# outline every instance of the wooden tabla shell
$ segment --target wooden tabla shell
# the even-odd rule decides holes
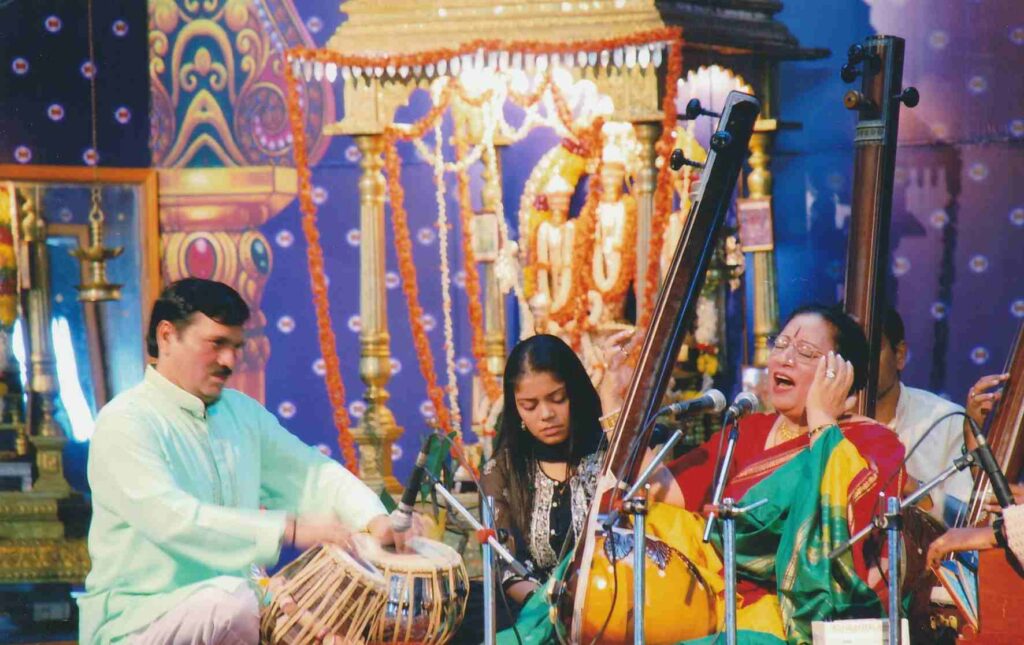
[[[360,535],[353,538],[360,556],[380,570],[386,583],[386,603],[370,630],[370,642],[377,644],[413,643],[430,645],[446,643],[454,634],[464,618],[470,581],[461,557],[454,549],[440,542],[421,537],[411,538],[407,544],[408,553],[395,553],[386,551],[370,536]]]
[[[331,645],[363,644],[369,625],[383,613],[386,598],[385,578],[372,565],[358,560],[339,546],[323,545],[311,548],[272,577],[268,585],[260,626],[262,642],[277,645],[320,643]]]

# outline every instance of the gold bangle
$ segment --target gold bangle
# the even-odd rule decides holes
[[[819,433],[829,428],[838,425],[835,423],[824,424],[820,425],[809,431],[808,436],[813,437]]]
[[[614,429],[620,415],[621,409],[605,415],[599,418],[599,422],[603,430],[607,432]]]

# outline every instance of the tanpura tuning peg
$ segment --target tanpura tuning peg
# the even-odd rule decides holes
[[[686,120],[693,120],[700,116],[720,117],[720,114],[703,108],[699,99],[695,98],[689,101],[686,106],[685,114]]]
[[[917,106],[920,100],[920,95],[918,90],[913,87],[907,87],[898,95],[893,96],[894,100],[902,102],[907,108],[913,108]]]
[[[714,151],[719,152],[730,146],[732,142],[732,136],[728,131],[720,130],[713,134],[710,140],[710,146]]]
[[[848,58],[848,63],[851,65],[855,65],[864,60],[865,56],[865,50],[863,46],[859,44],[854,44],[849,47],[847,54]]]
[[[852,83],[859,77],[861,73],[856,64],[848,62],[841,67],[841,79],[846,83]]]
[[[670,168],[675,171],[680,170],[683,166],[687,166],[704,169],[705,164],[691,160],[685,157],[681,149],[675,149],[671,154],[669,162]]]

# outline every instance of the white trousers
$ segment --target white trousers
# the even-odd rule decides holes
[[[203,587],[179,605],[156,620],[148,627],[127,640],[132,645],[257,645],[259,641],[259,606],[255,593],[244,583],[233,593],[214,587]]]

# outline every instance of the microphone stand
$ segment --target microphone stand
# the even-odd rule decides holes
[[[645,614],[644,610],[646,594],[645,582],[646,518],[648,508],[647,491],[648,481],[658,466],[662,463],[673,448],[683,436],[683,431],[679,428],[659,450],[624,497],[623,510],[632,515],[634,546],[633,550],[634,590],[633,614],[634,624],[634,645],[643,645],[645,634]],[[614,518],[610,523],[614,525]]]
[[[721,504],[721,497],[723,493],[738,436],[738,418],[726,419],[726,424],[730,425],[726,450],[719,465],[711,504],[707,506],[710,508],[703,537],[703,543],[709,542],[715,520],[717,507]]]
[[[720,464],[716,479],[712,503],[703,507],[708,514],[703,540],[706,544],[710,539],[716,517],[721,517],[723,525],[723,551],[725,574],[725,625],[727,645],[737,645],[736,573],[735,518],[768,502],[767,498],[743,507],[737,507],[733,498],[722,498],[738,437],[738,417],[726,418],[726,423],[729,427],[727,447]]]
[[[484,619],[484,645],[496,645],[496,609],[494,563],[493,549],[488,541],[481,545],[482,550]],[[493,519],[491,511],[493,507],[493,496],[483,496],[483,504],[481,510],[482,523],[487,530],[493,530]]]
[[[902,524],[901,511],[915,504],[933,489],[958,471],[966,468],[975,463],[976,457],[973,451],[955,459],[953,464],[901,502],[898,496],[891,496],[887,498],[886,510],[848,540],[828,554],[828,559],[834,560],[846,552],[876,528],[884,529],[887,533],[888,551],[888,591],[889,595],[888,622],[888,644],[899,645],[902,638],[899,597],[900,592],[899,573],[899,547]]]
[[[485,527],[456,499],[432,473],[425,471],[424,475],[429,478],[438,494],[445,500],[448,508],[457,512],[472,528],[481,533],[487,533],[493,520],[490,516],[490,498],[485,496],[482,514],[489,527]],[[505,561],[507,565],[517,576],[526,577],[532,572],[530,568],[519,562],[501,543],[491,532],[482,544],[485,570],[485,574],[490,567],[488,563],[492,560],[491,550]],[[493,643],[495,637],[496,597],[492,587],[485,578],[484,600],[485,604],[485,638],[493,639],[487,643]],[[491,593],[487,594],[490,587]]]
[[[735,527],[736,517],[761,506],[769,501],[763,499],[743,507],[737,507],[733,498],[725,497],[719,504],[708,504],[704,508],[711,518],[716,515],[722,519],[724,565],[725,573],[725,615],[726,645],[737,645],[737,616],[736,593],[737,579],[736,564]]]

